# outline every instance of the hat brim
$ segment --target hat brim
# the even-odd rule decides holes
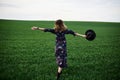
[[[95,39],[96,37],[96,33],[92,30],[90,29],[85,32],[86,38],[87,40],[91,41]]]

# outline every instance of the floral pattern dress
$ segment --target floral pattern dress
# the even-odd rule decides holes
[[[71,30],[67,30],[60,32],[55,32],[55,30],[53,29],[45,29],[44,32],[50,32],[56,35],[56,42],[55,51],[56,61],[58,65],[58,66],[63,67],[61,68],[67,67],[67,54],[66,41],[65,34],[71,34],[75,36],[75,32],[74,32]]]

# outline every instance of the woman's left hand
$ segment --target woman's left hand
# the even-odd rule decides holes
[[[38,27],[33,26],[31,29],[34,30],[38,30]]]

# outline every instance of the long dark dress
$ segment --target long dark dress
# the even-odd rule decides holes
[[[43,30],[46,32],[50,32],[56,35],[56,44],[55,51],[56,61],[58,65],[58,66],[63,67],[61,68],[67,67],[67,55],[66,42],[65,34],[71,34],[75,36],[75,33],[71,30],[67,30],[60,32],[55,32],[55,30],[53,29],[47,29]]]

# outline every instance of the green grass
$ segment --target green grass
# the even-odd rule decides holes
[[[53,21],[26,21],[4,20],[0,20],[0,80],[55,80],[56,73],[57,69],[54,53],[55,39],[55,35],[54,35],[50,33],[46,33],[39,31],[32,31],[31,28],[33,26],[38,26],[46,28],[51,28],[55,25]],[[66,35],[67,40],[68,58],[68,68],[63,69],[63,73],[61,76],[61,80],[116,80],[120,79],[120,23],[97,22],[84,22],[66,21],[65,23],[69,28],[76,32],[78,32],[84,34],[87,29],[92,29],[96,32],[97,36],[95,40],[90,42],[80,37],[75,37],[71,35]]]

